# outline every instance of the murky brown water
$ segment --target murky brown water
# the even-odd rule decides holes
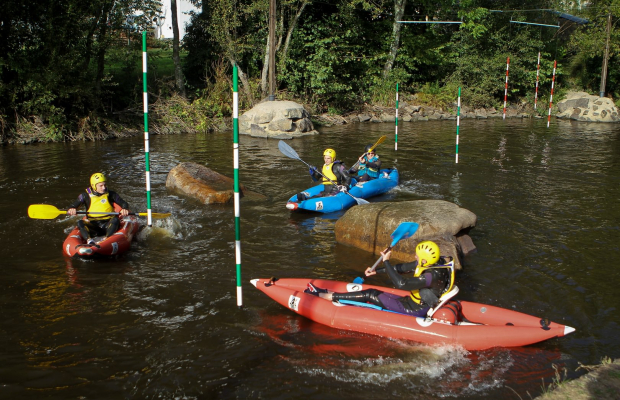
[[[386,134],[389,138],[377,149],[386,166],[397,165],[403,185],[375,202],[442,198],[475,212],[479,225],[470,233],[479,251],[465,260],[465,269],[458,276],[459,298],[515,309],[576,327],[574,335],[523,348],[469,353],[457,348],[418,345],[333,330],[293,314],[250,286],[249,279],[259,277],[315,277],[351,280],[376,259],[373,255],[334,243],[333,226],[339,215],[292,215],[284,206],[289,195],[311,185],[305,165],[280,154],[276,141],[241,136],[241,182],[268,197],[267,201],[242,201],[242,265],[244,309],[236,308],[233,205],[205,206],[166,191],[166,173],[183,160],[200,163],[232,177],[232,134],[161,136],[151,139],[151,163],[154,212],[172,212],[173,216],[144,230],[130,253],[114,261],[65,260],[60,247],[75,219],[30,220],[25,212],[29,204],[48,203],[63,209],[86,187],[90,174],[100,170],[111,176],[111,187],[129,201],[135,211],[145,211],[143,144],[141,138],[85,143],[7,146],[0,149],[0,189],[2,291],[0,295],[0,397],[17,399],[206,398],[332,399],[393,397],[494,399],[539,394],[543,377],[548,384],[554,375],[552,364],[566,367],[574,378],[577,363],[594,364],[603,356],[620,357],[618,269],[613,263],[620,255],[620,126],[557,121],[547,130],[545,121],[498,120],[464,121],[460,130],[460,163],[454,164],[455,121],[403,124],[399,128],[399,151],[393,151],[393,124],[366,124],[321,129],[321,135],[288,141],[305,161],[319,164],[324,147],[336,148],[338,157],[352,163],[366,145]]]

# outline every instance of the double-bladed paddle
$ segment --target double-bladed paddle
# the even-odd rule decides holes
[[[33,219],[53,219],[62,214],[67,214],[67,211],[63,210],[60,210],[54,206],[50,205],[42,204],[33,204],[28,207],[28,216]],[[118,215],[121,213],[113,212],[95,212],[77,211],[77,214],[100,215]],[[151,213],[152,218],[164,218],[169,217],[172,213]],[[140,213],[132,212],[128,215],[143,216],[147,216],[149,213]]]
[[[378,140],[372,147],[368,149],[368,151],[361,156],[359,157],[362,157],[369,152],[373,150],[386,139],[386,136],[383,136],[378,139]],[[359,164],[360,162],[358,157],[358,161],[351,167],[351,170],[354,170]]]
[[[391,235],[392,239],[393,239],[390,245],[386,248],[384,252],[389,251],[394,246],[402,239],[408,238],[415,234],[419,227],[419,224],[414,222],[402,222]],[[379,258],[371,268],[370,272],[374,271],[379,264],[382,260],[384,256],[380,256]],[[352,283],[364,283],[364,278],[360,277],[356,277]]]
[[[283,141],[281,139],[278,144],[279,150],[286,156],[293,159],[296,159],[302,162],[311,169],[312,167],[300,158],[295,150]],[[343,192],[350,196],[356,201],[358,205],[369,204],[369,202],[363,199],[358,198],[354,196],[347,191]],[[330,181],[333,185],[337,186],[336,182],[335,182],[321,173],[320,171],[316,170],[321,176]]]

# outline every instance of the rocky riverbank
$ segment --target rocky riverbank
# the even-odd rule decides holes
[[[365,105],[355,110],[341,114],[312,114],[308,107],[288,100],[279,100],[269,103],[265,100],[249,110],[242,110],[240,118],[240,133],[253,136],[280,139],[289,139],[300,136],[318,134],[314,126],[328,126],[352,123],[395,123],[397,114],[395,106]],[[114,117],[98,118],[86,118],[81,120],[76,131],[67,132],[48,126],[36,117],[22,122],[12,130],[3,130],[0,142],[25,144],[39,142],[90,141],[140,135],[144,134],[143,115],[138,108],[115,113]],[[149,133],[154,134],[167,134],[221,132],[232,130],[232,117],[207,118],[198,106],[177,96],[169,100],[163,100],[152,105],[149,115]],[[582,92],[569,92],[563,100],[553,105],[551,116],[585,122],[620,122],[618,109],[610,98],[602,98]],[[414,104],[415,100],[400,101],[398,111],[398,122],[405,124],[412,122],[440,120],[455,120],[458,116],[462,119],[504,118],[503,109],[489,108],[473,108],[463,104],[458,110],[457,104],[444,108],[421,104]],[[548,113],[547,105],[541,106],[536,110],[526,102],[508,105],[505,112],[505,118],[546,118]]]

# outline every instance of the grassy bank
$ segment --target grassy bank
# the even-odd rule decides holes
[[[615,400],[620,399],[620,360],[612,360],[606,357],[601,364],[593,366],[582,366],[578,367],[588,370],[589,372],[577,379],[568,381],[563,380],[562,372],[556,370],[556,377],[550,385],[544,388],[544,393],[540,396],[536,397],[536,400]]]

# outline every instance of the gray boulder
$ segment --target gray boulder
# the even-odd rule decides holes
[[[390,236],[402,222],[418,222],[419,228],[411,238],[401,240],[392,251],[393,258],[402,261],[413,261],[415,254],[415,245],[424,240],[433,240],[439,245],[442,255],[454,256],[456,269],[461,269],[460,257],[475,251],[475,247],[468,233],[471,229],[475,227],[477,218],[475,214],[450,202],[439,200],[418,200],[416,201],[372,203],[367,205],[356,206],[347,211],[335,224],[335,236],[338,243],[353,246],[377,255],[389,245],[392,240]]]
[[[594,122],[618,122],[620,118],[616,107],[611,98],[603,98],[582,92],[570,92],[566,98],[557,104],[559,113],[555,116],[560,119],[565,118],[579,121]]]
[[[261,137],[277,139],[290,139],[301,136],[318,134],[311,121],[309,113],[300,104],[290,101],[265,101],[260,103],[239,117],[239,133],[246,134],[256,137]]]

